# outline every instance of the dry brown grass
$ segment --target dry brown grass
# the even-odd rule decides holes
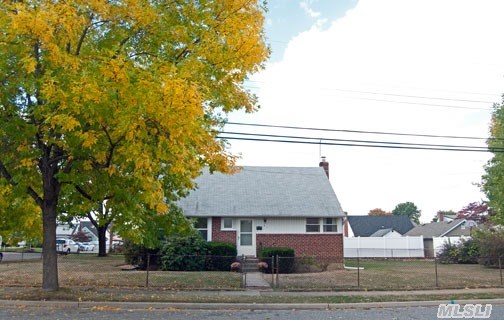
[[[369,260],[359,262],[364,269],[359,271],[355,270],[341,270],[304,274],[284,274],[279,276],[280,288],[293,290],[300,289],[322,290],[347,289],[391,290],[395,289],[406,290],[442,288],[466,288],[497,287],[501,285],[500,270],[483,267],[479,265],[443,264],[437,264],[437,288],[436,284],[436,267],[434,261],[424,260],[411,260],[407,261],[393,260]],[[356,266],[355,260],[346,264]]]
[[[146,287],[147,274],[145,271],[124,271],[119,267],[125,264],[123,256],[98,257],[93,255],[70,255],[68,256],[59,256],[58,265],[60,287],[128,287]],[[183,272],[149,271],[149,287],[153,287],[172,290],[181,289],[238,289],[240,285],[240,274],[228,272]],[[18,262],[20,263],[0,263],[0,282],[4,286],[27,286],[38,287],[42,285],[42,261]]]

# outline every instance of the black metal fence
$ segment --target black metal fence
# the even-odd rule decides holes
[[[503,286],[502,257],[480,257],[485,261],[492,261],[492,265],[472,264],[458,264],[450,262],[442,258],[346,258],[342,264],[341,259],[333,258],[320,259],[303,257],[290,258],[278,257],[270,261],[274,267],[267,272],[272,272],[273,276],[265,275],[264,279],[268,280],[272,287],[287,290],[405,290],[447,288],[474,288]],[[289,273],[282,272],[282,269],[292,269]]]
[[[60,285],[64,287],[149,288],[173,290],[198,290],[202,289],[225,290],[238,290],[247,286],[247,278],[252,272],[257,274],[273,288],[283,290],[413,290],[417,289],[495,287],[503,286],[503,257],[481,257],[479,260],[488,264],[456,264],[440,258],[348,258],[343,261],[338,257],[321,259],[310,257],[272,257],[256,259],[249,259],[245,257],[198,256],[171,257],[169,265],[180,271],[162,271],[167,267],[166,258],[155,255],[147,255],[142,265],[127,263],[124,255],[111,255],[104,257],[86,254],[58,255],[58,271]],[[18,260],[9,253],[4,253],[4,257],[0,265],[0,286],[15,286],[38,287],[42,285],[42,261],[41,254],[17,253]]]

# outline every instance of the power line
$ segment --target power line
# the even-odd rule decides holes
[[[338,98],[346,99],[361,100],[370,101],[383,102],[399,104],[403,104],[423,106],[428,106],[442,108],[456,109],[475,110],[481,110],[490,111],[494,109],[490,108],[474,107],[465,106],[449,105],[419,102],[405,101],[394,100],[384,99],[371,98],[361,97],[355,97],[341,96]],[[258,87],[245,85],[246,88],[261,89]],[[445,99],[448,100],[454,100],[452,99]],[[429,99],[428,97],[424,99]]]
[[[453,101],[457,102],[480,103],[489,103],[493,104],[496,101],[484,100],[460,99],[440,97],[438,96],[413,95],[409,95],[396,93],[385,92],[371,91],[361,90],[347,89],[327,87],[320,87],[319,90],[330,91],[332,90],[335,91],[366,94],[375,95],[379,95],[400,97],[404,97],[411,98],[432,100]],[[468,95],[479,95],[497,97],[501,98],[500,94],[481,93],[471,92],[449,91],[445,91],[449,92]],[[265,83],[264,81],[252,80],[247,80],[247,82],[260,83]],[[256,87],[250,86],[254,88],[260,88]],[[430,90],[435,90],[433,89],[427,89]]]
[[[314,127],[289,126],[285,125],[280,125],[262,124],[254,123],[232,122],[227,122],[226,124],[241,126],[261,127],[270,128],[287,129],[302,130],[311,131],[334,132],[354,133],[363,134],[390,135],[395,136],[406,136],[417,137],[438,138],[458,139],[477,140],[504,140],[500,138],[488,138],[478,137],[464,136],[442,135],[425,134],[407,133],[392,132],[374,131],[355,130],[343,129],[318,128]]]
[[[386,141],[364,140],[342,139],[311,137],[294,136],[282,135],[264,134],[250,133],[234,132],[222,131],[221,134],[228,134],[242,136],[264,137],[271,138],[293,139],[302,140],[309,140],[324,141],[352,143],[367,144],[393,145],[404,146],[428,147],[439,148],[452,148],[467,149],[483,151],[488,151],[488,147],[474,146],[455,145],[435,144],[413,143],[402,142]],[[504,148],[494,148],[500,151],[504,151]]]
[[[375,95],[380,95],[397,97],[401,97],[432,100],[451,101],[459,102],[478,103],[494,103],[494,101],[475,100],[463,99],[458,99],[439,97],[434,97],[415,95],[409,95],[390,93],[383,93],[370,91],[350,90],[346,89],[329,88],[323,90],[332,90],[344,92],[359,93]]]
[[[251,138],[239,137],[231,137],[219,135],[218,134],[217,138],[228,140],[241,140],[246,141],[269,142],[285,143],[302,144],[307,144],[326,145],[339,146],[362,147],[380,148],[397,149],[423,150],[434,151],[447,151],[470,152],[489,152],[500,153],[504,152],[504,150],[495,150],[490,148],[486,149],[475,149],[453,148],[422,147],[410,146],[388,145],[366,144],[344,143],[335,142],[315,141],[288,140],[278,139]]]

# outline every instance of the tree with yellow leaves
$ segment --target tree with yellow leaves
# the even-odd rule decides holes
[[[95,209],[98,202],[104,200],[123,216],[117,221],[142,226],[142,213],[155,211],[160,215],[169,213],[168,205],[193,187],[192,181],[204,166],[228,173],[235,160],[216,137],[223,124],[225,114],[234,110],[243,109],[250,112],[256,108],[256,98],[243,88],[243,84],[249,75],[261,69],[268,54],[263,32],[264,8],[255,0],[208,0],[154,1],[140,0],[110,1],[96,0],[30,1],[3,1],[0,5],[0,136],[2,147],[0,162],[1,187],[11,201],[27,200],[27,194],[40,209],[43,228],[43,289],[56,291],[59,287],[56,248],[56,221],[59,214]]]

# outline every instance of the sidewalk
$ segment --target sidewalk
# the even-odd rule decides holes
[[[446,304],[451,302],[446,300],[438,301],[418,301],[396,302],[371,302],[349,303],[262,303],[192,303],[148,302],[105,302],[53,301],[33,301],[11,300],[0,300],[0,308],[27,308],[88,309],[139,310],[171,310],[175,309],[186,310],[289,310],[327,310],[350,309],[389,308],[424,307],[437,307],[441,304]],[[457,300],[456,303],[463,305],[469,303],[486,305],[484,304],[500,305],[504,305],[504,299],[477,299],[473,300]]]
[[[126,300],[114,301],[63,301],[55,299],[29,301],[25,300],[0,300],[0,308],[5,307],[15,308],[19,307],[34,308],[83,308],[88,309],[92,308],[143,309],[231,310],[323,310],[373,308],[395,308],[424,306],[429,307],[436,307],[440,304],[453,303],[464,304],[469,303],[478,304],[495,304],[504,305],[504,288],[454,289],[403,291],[363,291],[295,292],[273,291],[269,288],[265,290],[252,289],[235,291],[218,291],[214,290],[204,291],[171,291],[101,288],[92,290],[106,295],[119,292],[126,297],[135,294],[141,294],[144,298],[131,303]],[[312,297],[340,297],[378,297],[389,297],[388,302],[368,302],[364,299],[353,302],[330,302],[335,300],[327,299],[326,302],[319,302]],[[452,301],[450,296],[459,294],[492,294],[499,298],[485,299],[459,299]],[[188,297],[180,302],[148,302],[156,295],[173,295],[179,297]],[[423,301],[392,301],[394,296],[400,297],[407,296],[426,296],[427,299],[417,298]],[[22,288],[1,288],[4,292],[20,290]],[[293,299],[298,297],[297,302],[289,302],[289,298]],[[439,300],[442,295],[446,295],[446,299]],[[429,296],[435,297],[429,300]],[[304,301],[312,301],[308,304]]]
[[[272,290],[270,284],[266,281],[264,280],[263,275],[262,273],[258,272],[250,272],[245,274],[245,287],[249,290],[267,290],[271,291]]]

